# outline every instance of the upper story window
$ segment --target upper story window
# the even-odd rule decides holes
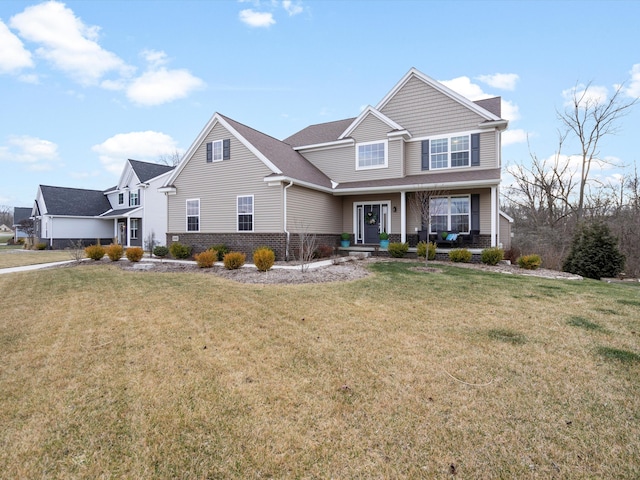
[[[206,160],[208,163],[221,161],[230,159],[230,139],[226,139],[224,140],[218,140],[211,142],[206,143]]]
[[[360,143],[356,145],[356,170],[382,168],[387,167],[388,162],[387,149],[387,141],[382,142],[374,142]]]
[[[480,134],[471,134],[469,135],[460,135],[449,137],[431,139],[422,141],[422,170],[432,170],[463,167],[474,166],[480,166]]]
[[[119,193],[118,196],[118,203],[119,205],[123,205],[124,203],[124,193]]]
[[[136,191],[131,191],[129,195],[129,205],[132,206],[136,206],[140,205],[140,201],[139,190],[134,190]]]
[[[237,199],[238,230],[239,231],[253,231],[253,220],[254,208],[253,202],[254,198],[251,194],[251,196],[238,196]]]
[[[200,199],[191,199],[186,201],[186,208],[187,230],[189,232],[195,232],[199,231],[200,209]]]

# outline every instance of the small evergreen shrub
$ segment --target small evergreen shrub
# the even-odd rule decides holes
[[[328,245],[324,245],[324,244],[319,246],[317,250],[316,255],[318,258],[328,258],[332,256],[334,252],[334,247]]]
[[[142,259],[144,254],[144,250],[140,247],[129,247],[128,249],[127,247],[125,254],[128,260],[132,262],[138,262]]]
[[[85,248],[85,253],[87,257],[91,259],[96,261],[100,260],[104,257],[105,253],[105,249],[102,246],[98,245],[90,245]]]
[[[454,249],[449,252],[449,258],[452,262],[461,263],[469,263],[472,258],[472,254],[469,250],[465,249]]]
[[[570,253],[563,263],[562,270],[568,272],[594,279],[599,279],[603,277],[614,277],[624,270],[625,256],[618,250],[618,240],[611,234],[608,225],[601,223],[594,223],[589,225],[583,225],[577,229],[572,242]]]
[[[409,244],[405,242],[406,243],[395,242],[391,242],[388,247],[388,251],[391,256],[395,258],[403,258],[407,253],[409,248]]]
[[[224,265],[226,269],[230,270],[237,269],[241,268],[245,263],[246,259],[246,255],[241,252],[229,252],[224,255],[223,260]]]
[[[526,255],[521,256],[517,259],[517,263],[519,267],[524,269],[531,270],[535,270],[539,268],[542,264],[542,260],[540,256],[536,254],[532,254]]]
[[[45,243],[40,242],[35,245],[35,249],[38,250],[45,250],[47,248],[47,244]]]
[[[491,248],[484,249],[481,253],[481,262],[488,265],[496,265],[503,260],[504,256],[504,251],[500,248],[495,247]]]
[[[267,247],[260,247],[253,252],[253,262],[258,270],[262,272],[265,272],[271,269],[275,262],[275,254],[271,248]]]
[[[203,252],[193,255],[199,268],[210,268],[214,265],[217,260],[218,252],[210,249]]]
[[[423,259],[428,256],[427,260],[435,260],[436,256],[436,244],[433,242],[420,241],[417,245],[417,256]]]
[[[192,250],[192,246],[184,245],[178,242],[170,244],[169,250],[172,256],[177,259],[185,259],[190,257]]]
[[[153,248],[153,255],[160,258],[165,258],[169,253],[169,249],[165,246],[157,246]]]
[[[117,261],[121,259],[124,253],[124,250],[121,244],[109,244],[111,245],[107,246],[105,250],[107,255],[111,261]]]
[[[224,255],[229,252],[229,248],[224,244],[218,244],[210,247],[210,250],[213,250],[217,252],[217,261],[223,261]]]

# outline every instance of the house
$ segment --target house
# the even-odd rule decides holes
[[[500,117],[500,97],[472,102],[415,69],[411,69],[375,107],[369,106],[356,117],[310,126],[280,141],[218,113],[213,115],[160,190],[168,195],[168,219],[167,242],[189,243],[198,251],[220,243],[249,254],[257,246],[266,245],[273,248],[278,258],[289,258],[302,235],[314,235],[319,244],[337,245],[341,232],[349,232],[355,245],[378,245],[381,231],[389,233],[392,241],[417,243],[421,231],[432,238],[440,231],[456,232],[470,247],[509,246],[508,219],[499,212],[498,199],[501,176],[501,134],[508,122]],[[429,192],[427,222],[415,201],[422,192]]]
[[[164,244],[166,228],[166,199],[158,190],[174,167],[128,159],[126,163],[117,185],[104,191],[43,185],[39,186],[32,214],[37,222],[37,234],[39,241],[48,243],[50,248],[66,248],[73,242],[81,242],[86,245],[99,242],[104,245],[115,242],[125,246],[140,246],[148,248],[152,240],[155,245]]]
[[[31,213],[32,209],[29,207],[15,207],[13,217],[13,227],[15,232],[14,238],[16,242],[22,239],[28,238],[28,233],[24,231],[24,222],[29,220]]]
[[[1,224],[0,227],[0,233],[13,233],[13,231],[11,228],[4,224]]]

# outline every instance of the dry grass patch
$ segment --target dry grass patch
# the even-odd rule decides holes
[[[639,290],[589,281],[575,283],[503,276],[445,267],[439,275],[409,270],[416,264],[391,262],[372,266],[376,275],[355,282],[306,285],[255,285],[234,283],[211,275],[125,272],[112,265],[90,265],[0,277],[0,287],[7,297],[29,299],[11,306],[0,322],[0,461],[3,478],[445,478],[453,468],[463,478],[569,477],[574,478],[639,477],[640,363],[602,361],[591,333],[566,324],[566,317],[587,314],[610,332],[607,346],[631,352],[640,352],[638,308],[619,301],[635,299]],[[489,331],[515,332],[527,339],[525,343],[494,340]],[[553,285],[563,291],[562,301],[533,298]],[[595,307],[618,311],[617,316],[595,311]],[[523,293],[516,302],[508,292]]]
[[[31,265],[71,260],[72,258],[69,251],[57,250],[27,250],[13,248],[15,249],[0,249],[0,268],[8,268]]]

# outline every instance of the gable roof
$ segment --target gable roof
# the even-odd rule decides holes
[[[353,131],[364,121],[364,119],[371,115],[375,116],[379,120],[387,125],[391,130],[396,131],[404,131],[405,129],[397,123],[376,109],[370,106],[368,106],[352,123],[338,138],[343,139],[350,136]]]
[[[98,216],[112,208],[103,191],[41,185],[39,186],[46,208],[46,214],[51,215],[78,216]]]
[[[284,139],[283,142],[288,144],[292,147],[309,146],[333,142],[337,141],[342,134],[358,117],[351,118],[313,125],[309,126],[290,136]]]
[[[209,132],[219,123],[235,137],[257,157],[273,174],[266,176],[271,179],[275,176],[291,180],[297,180],[312,186],[331,188],[332,184],[330,179],[321,171],[286,143],[216,112],[187,151],[182,161],[165,183],[165,187],[170,187],[175,179],[180,173],[184,167],[191,159],[195,151],[202,143]]]
[[[155,163],[145,162],[131,159],[127,159],[140,182],[145,182],[159,176],[172,170],[176,167],[170,166]]]
[[[31,216],[32,208],[28,207],[15,207],[14,210],[13,218],[14,218],[13,224],[14,226],[19,225],[21,221],[27,219]]]

